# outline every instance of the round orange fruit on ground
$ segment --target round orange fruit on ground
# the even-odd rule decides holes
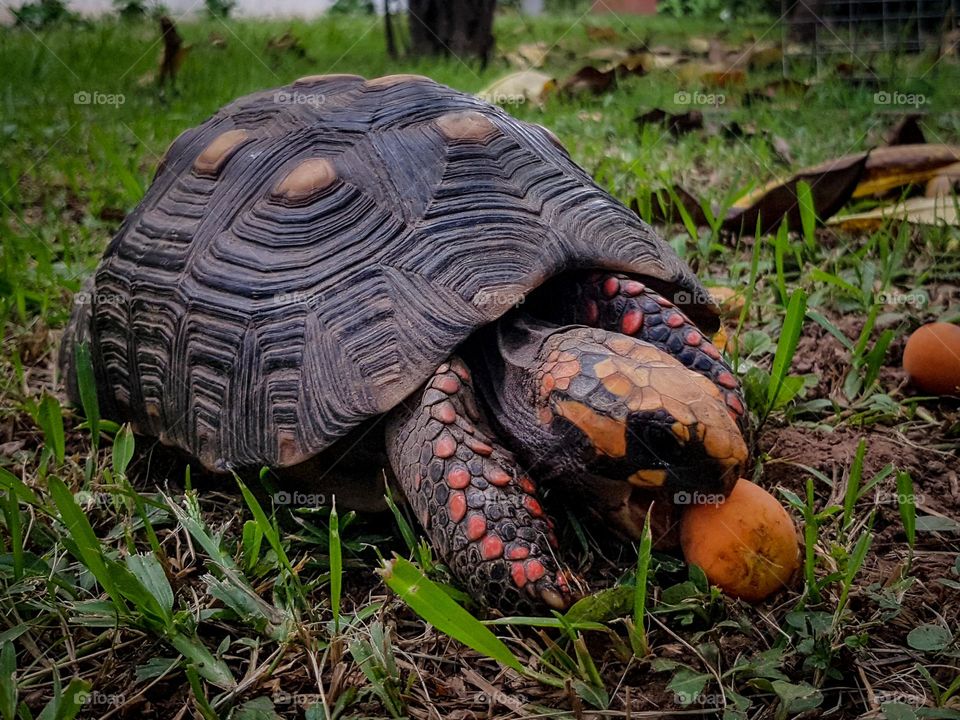
[[[903,366],[915,386],[923,392],[939,395],[960,395],[960,326],[942,322],[933,322],[920,327],[908,338],[903,357]]]
[[[740,478],[727,498],[722,503],[690,505],[685,509],[681,522],[681,545],[686,561],[702,568],[710,582],[718,586],[727,594],[753,602],[761,600],[787,585],[800,565],[800,553],[796,528],[790,516],[774,496],[750,481]]]

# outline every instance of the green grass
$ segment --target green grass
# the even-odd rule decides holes
[[[174,89],[159,90],[144,79],[158,64],[157,29],[150,23],[102,23],[41,33],[0,29],[0,321],[5,326],[0,375],[0,502],[0,718],[103,716],[113,708],[154,717],[377,717],[452,713],[564,715],[724,708],[726,718],[784,717],[837,704],[844,718],[879,709],[886,718],[958,717],[958,498],[951,496],[960,435],[956,405],[917,397],[905,387],[898,366],[905,336],[923,320],[960,318],[960,234],[956,228],[888,227],[860,236],[819,228],[803,189],[801,225],[764,236],[727,237],[719,231],[724,212],[741,192],[802,166],[874,146],[897,115],[880,112],[872,92],[826,73],[803,97],[746,106],[743,95],[777,77],[777,71],[750,71],[745,86],[724,89],[724,104],[703,109],[708,125],[751,124],[759,132],[735,139],[710,129],[674,137],[658,126],[637,127],[633,117],[655,106],[673,109],[676,92],[694,89],[668,70],[623,79],[607,94],[509,106],[510,113],[551,127],[578,161],[618,198],[650,209],[655,189],[682,185],[704,200],[709,228],[688,222],[659,229],[708,284],[732,287],[745,301],[727,320],[736,367],[751,396],[752,478],[781,492],[800,524],[804,548],[802,579],[756,609],[726,597],[673,554],[604,538],[588,524],[561,528],[561,541],[596,590],[562,616],[489,618],[453,584],[402,504],[391,501],[392,516],[364,517],[323,507],[287,510],[247,477],[198,487],[147,440],[99,415],[87,353],[80,348],[77,363],[86,421],[64,408],[54,368],[56,334],[120,220],[140,200],[168,143],[236,96],[320,72],[421,73],[471,93],[513,69],[500,57],[485,69],[455,60],[386,59],[379,20],[343,17],[313,22],[181,22],[180,32],[192,48]],[[737,47],[780,36],[768,23],[560,16],[528,22],[506,14],[496,25],[501,49],[541,40],[554,47],[544,70],[563,79],[600,46],[683,46],[692,36],[717,37]],[[954,60],[872,57],[885,89],[926,93],[924,128],[931,142],[960,142],[954,95],[960,75]],[[308,56],[267,51],[267,41],[291,28]],[[115,104],[75,104],[76,92],[124,98]],[[616,40],[591,41],[584,26],[613,26]],[[788,166],[771,146],[772,137],[785,139],[796,162]]]

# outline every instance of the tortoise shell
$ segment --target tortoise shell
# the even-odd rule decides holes
[[[291,85],[240,98],[172,142],[147,193],[112,240],[66,331],[63,353],[69,395],[78,397],[70,365],[75,341],[90,343],[103,412],[185,451],[216,472],[247,466],[289,467],[320,452],[365,419],[389,411],[425,381],[440,362],[479,327],[492,322],[552,276],[577,267],[620,270],[644,275],[709,330],[716,325],[714,310],[692,272],[652,230],[591,180],[547,129],[516,120],[498,108],[424,77],[327,75],[302,78]]]

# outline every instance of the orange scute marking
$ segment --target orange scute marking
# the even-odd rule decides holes
[[[565,400],[557,403],[556,412],[571,422],[586,435],[597,452],[610,457],[623,457],[626,453],[626,425],[624,421],[600,415],[582,403],[570,400]]]

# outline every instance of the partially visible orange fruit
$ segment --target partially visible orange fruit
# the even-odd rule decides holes
[[[681,522],[681,545],[686,561],[702,568],[709,580],[728,594],[752,602],[760,601],[787,585],[800,566],[800,552],[796,528],[790,516],[774,496],[750,481],[741,478],[723,502],[712,504],[696,504],[686,507]]]
[[[915,386],[923,392],[939,395],[960,395],[960,326],[942,322],[933,322],[920,327],[908,339],[903,356],[903,366]]]

